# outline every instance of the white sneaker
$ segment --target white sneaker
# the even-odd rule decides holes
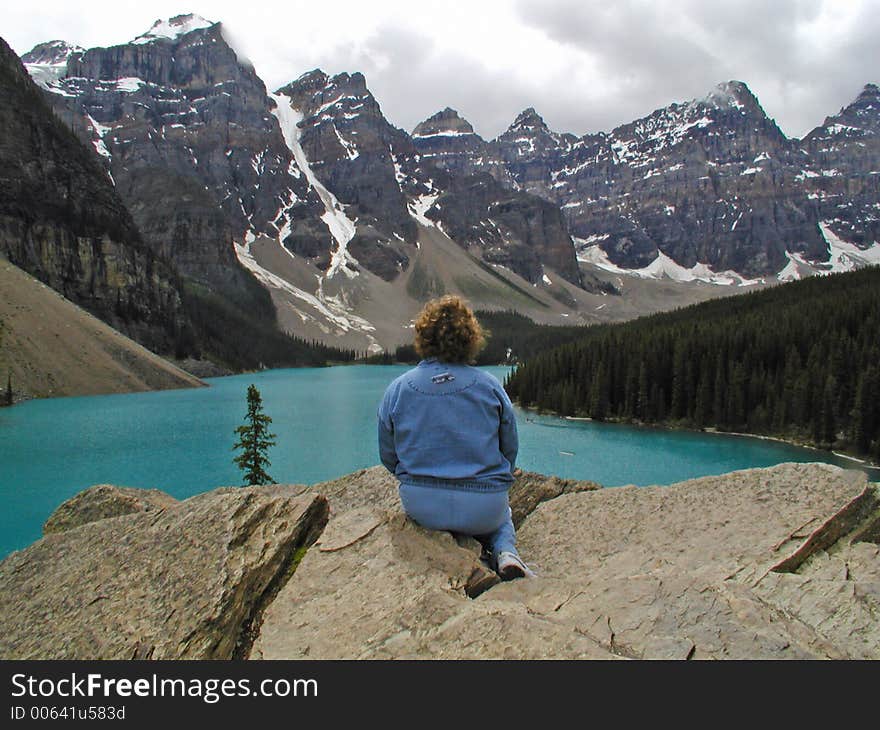
[[[515,553],[504,551],[498,555],[496,571],[504,581],[512,580],[516,578],[531,577],[535,577],[534,573]]]

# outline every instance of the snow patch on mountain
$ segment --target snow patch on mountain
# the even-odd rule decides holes
[[[428,194],[424,194],[407,203],[411,215],[415,220],[424,225],[430,227],[439,227],[436,222],[426,217],[426,213],[434,204],[439,196],[439,192],[433,192]]]
[[[338,140],[345,151],[349,160],[354,160],[359,156],[359,152],[355,143],[349,141],[344,138],[339,131],[335,123],[332,126]]]
[[[801,254],[786,251],[785,255],[788,260],[787,264],[781,271],[777,273],[776,278],[782,282],[788,282],[798,280],[806,276],[812,275],[816,270],[805,260]]]
[[[880,243],[875,242],[870,248],[862,249],[842,239],[829,227],[833,221],[825,221],[819,222],[819,229],[828,246],[828,262],[814,262],[806,260],[802,254],[795,252],[785,252],[788,262],[775,278],[784,282],[797,280],[808,276],[847,272],[873,265],[880,265]]]
[[[610,145],[614,164],[629,164],[635,167],[642,167],[654,163],[658,154],[683,142],[693,129],[703,129],[713,124],[714,120],[705,114],[705,108],[701,106],[687,105],[674,105],[666,109],[658,110],[649,117],[626,127],[619,128],[612,133]]]
[[[290,215],[290,210],[301,201],[294,191],[288,188],[287,192],[288,196],[286,201],[282,204],[277,213],[273,223],[278,231],[278,240],[283,248],[283,243],[291,233],[293,220]]]
[[[61,79],[66,74],[67,68],[67,60],[62,63],[44,64],[34,63],[24,64],[31,77],[39,86],[49,89]]]
[[[299,124],[304,116],[292,107],[290,97],[283,94],[269,94],[275,103],[272,113],[278,119],[285,142],[293,155],[298,166],[312,187],[316,191],[325,207],[325,212],[321,217],[337,244],[336,248],[331,255],[331,262],[326,275],[329,280],[340,271],[351,279],[358,275],[357,262],[347,249],[348,244],[355,235],[356,225],[346,214],[343,207],[332,193],[317,179],[301,146]]]
[[[734,272],[729,271],[716,273],[706,264],[698,263],[690,268],[685,268],[660,251],[656,259],[646,267],[632,271],[637,275],[646,278],[660,279],[665,278],[680,282],[702,281],[702,282],[728,286],[732,285],[743,286],[749,286],[757,284],[759,280],[747,279]]]
[[[476,136],[474,132],[461,131],[455,130],[443,130],[439,131],[426,133],[413,133],[412,138],[424,139],[438,137],[472,137]]]
[[[177,16],[167,20],[157,20],[147,32],[134,39],[131,43],[137,45],[151,43],[161,39],[173,40],[194,31],[211,27],[216,24],[198,15],[191,14]]]
[[[395,178],[397,182],[399,190],[403,193],[403,183],[407,181],[407,176],[403,170],[399,160],[392,149],[391,145],[389,145],[389,153],[391,157],[395,173]]]
[[[603,240],[608,236],[591,236],[590,239],[574,239],[578,250],[578,260],[595,266],[605,271],[648,279],[668,279],[683,283],[698,281],[723,286],[752,286],[763,282],[759,279],[748,279],[733,271],[715,272],[707,264],[699,263],[688,269],[678,264],[661,251],[653,262],[647,266],[639,269],[628,269],[620,267],[611,262],[604,250],[592,241]]]
[[[133,93],[138,91],[141,86],[147,85],[147,82],[137,77],[126,77],[106,82],[104,83],[114,84],[117,90],[128,93]]]
[[[861,249],[853,244],[843,240],[832,231],[829,225],[830,221],[821,221],[818,226],[829,248],[830,266],[830,272],[844,272],[870,265],[880,265],[880,243],[875,242],[872,246],[866,249]]]
[[[86,117],[98,139],[93,140],[93,145],[98,154],[109,160],[111,159],[111,154],[104,142],[104,135],[113,128],[108,126],[102,125],[95,120],[91,115],[87,114]]]

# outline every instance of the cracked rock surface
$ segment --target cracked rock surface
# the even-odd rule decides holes
[[[880,559],[876,543],[850,541],[880,503],[876,487],[867,484],[863,474],[818,464],[788,464],[689,481],[666,487],[594,489],[526,474],[512,491],[511,503],[523,505],[518,537],[521,555],[537,569],[539,578],[491,585],[470,600],[467,585],[472,571],[480,566],[474,541],[456,542],[449,534],[425,531],[405,519],[396,505],[393,480],[379,469],[366,470],[321,486],[331,503],[331,518],[324,535],[266,611],[262,629],[253,646],[251,658],[801,658],[878,658],[880,634],[877,623]],[[807,546],[811,551],[794,572],[778,572],[778,567]],[[839,535],[831,545],[820,537],[824,534]],[[861,505],[854,520],[852,504]]]

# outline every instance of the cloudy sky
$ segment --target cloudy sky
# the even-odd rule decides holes
[[[391,123],[407,129],[446,105],[458,109],[486,139],[496,136],[525,108],[533,105],[553,129],[580,134],[611,129],[667,104],[705,95],[717,83],[732,79],[745,81],[788,136],[801,136],[855,98],[866,82],[880,83],[880,0],[445,0],[438,2],[403,0],[291,0],[267,3],[262,0],[118,0],[105,4],[58,0],[5,3],[0,34],[20,55],[40,41],[60,38],[88,47],[125,43],[149,28],[155,20],[191,11],[222,24],[237,53],[251,61],[271,91],[317,66],[329,73],[361,70]]]

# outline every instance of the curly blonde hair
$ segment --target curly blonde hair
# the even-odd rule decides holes
[[[470,307],[459,296],[448,295],[429,301],[424,307],[415,321],[415,350],[421,358],[436,358],[444,362],[455,363],[465,363],[473,361],[485,345],[485,336],[482,328]]]

